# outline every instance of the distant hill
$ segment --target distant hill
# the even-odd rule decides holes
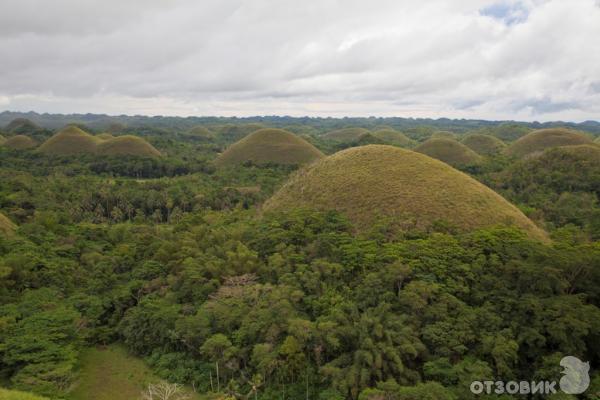
[[[25,135],[34,133],[40,129],[40,127],[28,119],[26,118],[16,118],[10,122],[5,128],[6,131],[12,134],[17,135]]]
[[[96,151],[96,147],[99,140],[76,126],[71,125],[64,128],[58,132],[46,141],[39,147],[38,151],[48,155],[53,155],[66,156],[80,154],[94,154]]]
[[[481,159],[479,155],[463,144],[453,139],[435,138],[434,139],[430,139],[415,148],[415,151],[429,156],[444,162],[452,166],[457,167],[478,163]]]
[[[21,135],[17,135],[11,137],[4,141],[1,145],[8,148],[16,150],[26,150],[34,148],[38,145],[36,141],[27,136]]]
[[[354,142],[360,139],[362,135],[370,133],[368,129],[352,127],[350,128],[346,128],[334,130],[327,133],[323,136],[323,138],[334,141],[343,142]]]
[[[215,135],[214,132],[203,126],[196,126],[187,131],[189,135],[193,136],[207,140],[211,140],[215,139]]]
[[[264,206],[265,212],[284,211],[293,208],[308,208],[320,210],[336,210],[347,216],[360,230],[368,229],[380,217],[394,218],[407,227],[427,229],[439,221],[444,221],[463,231],[500,224],[514,225],[526,231],[531,237],[545,240],[545,233],[537,227],[515,207],[499,195],[479,182],[439,161],[418,153],[396,147],[383,145],[370,145],[344,150],[316,162],[297,172]]]
[[[102,141],[97,144],[97,154],[102,155],[115,156],[124,155],[153,158],[154,157],[160,157],[162,153],[145,140],[139,137],[130,135],[125,135],[116,137],[115,138]]]
[[[106,140],[114,139],[115,135],[114,137],[111,133],[100,133],[102,134],[95,135],[95,139],[96,138],[103,141]]]
[[[517,157],[523,157],[553,147],[586,144],[592,143],[591,137],[580,132],[568,129],[560,128],[538,130],[534,131],[522,137],[507,148],[507,154]]]
[[[433,133],[430,138],[435,139],[448,139],[457,140],[457,136],[453,133],[448,131],[437,131]]]
[[[499,139],[493,136],[481,134],[468,134],[462,141],[462,143],[478,154],[484,156],[490,156],[500,154],[506,148],[506,144]]]
[[[398,131],[391,129],[380,129],[373,132],[372,135],[390,144],[393,144],[402,147],[411,147],[416,143],[410,139],[402,133]]]
[[[263,129],[253,133],[237,142],[232,145],[223,152],[216,162],[219,166],[242,164],[246,162],[252,162],[258,164],[285,164],[296,165],[309,163],[323,156],[321,152],[311,144],[299,137],[287,131],[279,129]]]

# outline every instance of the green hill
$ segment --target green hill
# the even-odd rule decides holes
[[[388,143],[396,145],[402,147],[412,147],[414,144],[414,142],[402,133],[398,131],[391,129],[380,129],[373,132],[372,135]]]
[[[499,139],[495,137],[489,135],[479,134],[468,134],[462,141],[462,143],[478,154],[484,156],[490,156],[499,154],[506,148],[506,144]]]
[[[95,138],[102,141],[107,140],[114,139],[114,136],[110,133],[103,133],[96,135]]]
[[[7,125],[5,129],[9,133],[17,135],[24,135],[34,133],[42,128],[31,121],[25,118],[16,118]]]
[[[161,153],[149,143],[145,140],[139,137],[131,135],[126,135],[122,136],[119,136],[112,139],[102,141],[97,144],[97,154],[101,155],[116,156],[123,155],[145,157],[160,157]]]
[[[373,224],[380,215],[396,219],[407,227],[426,229],[438,221],[445,221],[463,231],[500,224],[514,225],[521,228],[534,238],[545,239],[545,233],[538,228],[514,206],[499,195],[479,182],[441,162],[415,152],[385,145],[371,145],[348,149],[329,156],[297,172],[264,206],[265,211],[283,211],[292,208],[310,208],[320,210],[336,210],[347,216],[362,231]]]
[[[9,138],[2,143],[2,146],[12,149],[17,150],[25,150],[33,148],[37,146],[37,142],[29,137],[22,135],[17,135]]]
[[[5,235],[9,235],[13,233],[16,228],[16,226],[11,220],[7,218],[4,214],[0,213],[0,234]]]
[[[429,156],[444,162],[452,166],[457,167],[478,163],[481,158],[478,154],[463,144],[452,139],[447,139],[440,138],[436,139],[430,139],[415,148],[415,151]]]
[[[543,129],[534,131],[520,138],[507,148],[507,154],[517,157],[523,157],[533,153],[540,152],[548,148],[573,145],[588,144],[592,142],[591,138],[585,134],[581,132],[563,128],[553,128],[549,129]]]
[[[196,126],[192,128],[187,132],[187,133],[192,136],[208,140],[212,140],[215,138],[215,134],[210,130],[207,128],[203,126]]]
[[[38,151],[48,155],[53,155],[66,156],[80,154],[92,154],[96,152],[96,146],[99,140],[76,126],[71,125],[62,129],[46,141],[39,147]]]
[[[436,131],[431,135],[430,139],[448,139],[455,140],[458,138],[457,137],[454,133],[447,131]]]
[[[252,162],[256,164],[285,164],[296,165],[309,163],[323,156],[321,152],[311,144],[288,131],[268,128],[254,132],[232,145],[223,152],[216,161],[217,165],[225,166],[230,165],[242,164],[246,162]]]
[[[229,124],[219,125],[214,127],[214,131],[221,137],[227,140],[227,141],[234,142],[239,140],[255,131],[267,128],[265,125],[258,123],[245,123],[241,124]]]
[[[354,142],[358,140],[361,136],[371,132],[368,130],[363,128],[359,128],[353,127],[355,128],[345,128],[331,131],[322,136],[323,138],[334,141],[343,142]]]
[[[3,400],[49,400],[45,397],[39,396],[29,393],[18,391],[4,389],[0,388],[0,399]]]

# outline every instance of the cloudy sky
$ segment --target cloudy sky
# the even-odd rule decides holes
[[[190,115],[396,116],[534,120],[600,120],[600,0],[368,0],[1,0],[0,13],[0,110],[51,112],[88,112],[113,114]]]

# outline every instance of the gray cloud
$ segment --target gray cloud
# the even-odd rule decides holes
[[[122,1],[110,0],[6,0],[0,3],[0,108],[36,111],[240,115],[269,114],[445,116],[452,117],[536,119],[600,119],[600,94],[594,89],[600,79],[600,13],[595,0],[455,1],[380,0],[368,3],[357,0],[312,0],[304,2],[289,0],[136,0]]]

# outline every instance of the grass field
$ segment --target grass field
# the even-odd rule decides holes
[[[104,348],[91,348],[85,351],[81,358],[81,367],[80,376],[65,400],[136,400],[141,398],[141,393],[147,384],[159,381],[141,359],[129,355],[123,347],[116,345],[112,345]],[[194,400],[205,400],[209,398],[195,394],[189,399]]]

